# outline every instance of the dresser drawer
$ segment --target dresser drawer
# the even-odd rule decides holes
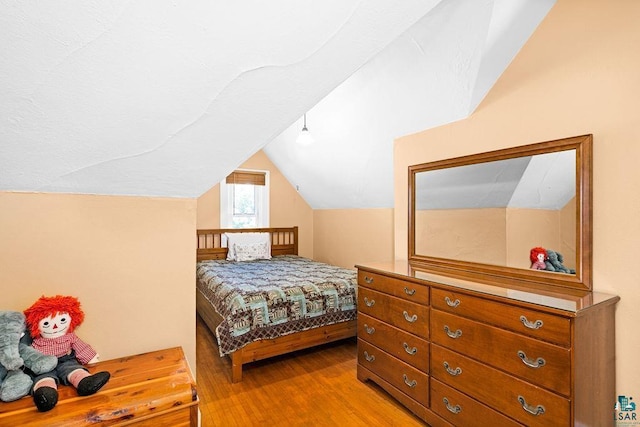
[[[559,395],[546,390],[452,351],[436,345],[431,345],[431,371],[433,378],[478,400],[498,411],[528,426],[567,426],[570,419],[570,401]]]
[[[456,426],[475,427],[499,426],[502,427],[522,427],[523,425],[505,416],[462,393],[432,378],[431,381],[431,409],[443,418]]]
[[[428,375],[416,369],[376,347],[358,338],[358,363],[381,377],[396,388],[404,393],[425,407],[429,407],[429,379]]]
[[[358,311],[369,315],[399,328],[427,339],[429,338],[429,307],[419,304],[409,302],[405,300],[365,288],[360,288],[358,292]]]
[[[360,313],[358,316],[358,327],[357,336],[361,338],[422,371],[428,372],[429,366],[429,343],[425,340],[408,333],[372,317]]]
[[[437,289],[432,289],[432,298],[431,303],[434,308],[449,312],[520,333],[567,347],[570,347],[571,337],[571,328],[570,319],[550,314],[501,303],[465,294]]]
[[[426,305],[429,304],[429,287],[411,282],[398,279],[366,271],[358,270],[358,282],[359,286],[363,286],[398,297],[409,301]]]
[[[570,396],[571,364],[571,354],[569,349],[544,342],[485,324],[437,310],[432,310],[431,316],[432,332],[432,342],[439,344],[487,363],[497,368],[567,396]]]

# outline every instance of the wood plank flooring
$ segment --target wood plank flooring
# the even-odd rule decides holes
[[[214,336],[197,315],[197,367],[196,371],[202,427],[227,426],[361,426],[371,427],[380,426],[425,427],[424,423],[399,404],[381,389],[371,382],[363,383],[356,379],[356,342],[354,338],[254,363],[245,367],[242,383],[230,384],[230,358],[220,358]]]

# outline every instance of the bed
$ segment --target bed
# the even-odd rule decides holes
[[[217,229],[197,230],[196,306],[198,314],[215,336],[221,356],[229,356],[231,360],[231,382],[241,382],[244,364],[351,337],[356,336],[356,294],[357,272],[298,256],[298,227],[286,228],[232,229]],[[266,250],[266,256],[256,256],[255,253]]]

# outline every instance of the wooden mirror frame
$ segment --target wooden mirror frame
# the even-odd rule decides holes
[[[409,264],[413,267],[429,272],[504,286],[520,285],[549,286],[580,290],[592,290],[592,135],[590,134],[466,156],[409,166],[408,253]],[[432,170],[547,153],[567,150],[576,150],[576,271],[575,275],[479,263],[415,254],[415,241],[416,173]]]

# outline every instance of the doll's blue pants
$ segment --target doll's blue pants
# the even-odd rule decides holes
[[[81,364],[77,360],[75,356],[75,351],[72,351],[71,354],[58,358],[58,364],[54,370],[46,373],[35,376],[33,376],[33,381],[34,385],[40,380],[44,378],[53,378],[56,382],[56,384],[62,383],[64,385],[70,385],[68,378],[70,373],[78,369],[82,369],[88,372],[88,370]]]

